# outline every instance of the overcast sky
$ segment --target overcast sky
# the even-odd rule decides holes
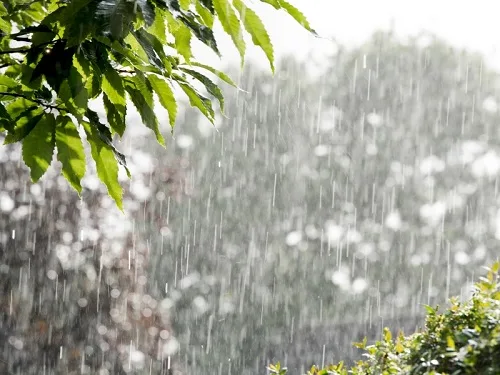
[[[388,29],[392,23],[396,32],[401,35],[414,35],[423,30],[433,32],[456,46],[465,47],[481,52],[486,55],[491,65],[500,68],[500,34],[498,0],[378,0],[288,0],[303,11],[320,35],[326,37],[333,37],[344,44],[357,44],[364,41],[377,29]],[[298,57],[317,56],[333,48],[332,42],[326,39],[319,39],[310,35],[297,25],[285,14],[254,0],[253,8],[258,11],[267,26],[273,40],[277,57],[281,56],[285,53],[294,52]],[[223,61],[238,61],[238,56],[228,37],[218,29],[217,36],[223,55]],[[218,59],[197,45],[195,49],[201,59],[222,66]],[[253,47],[249,47],[249,58],[265,61],[264,55]]]

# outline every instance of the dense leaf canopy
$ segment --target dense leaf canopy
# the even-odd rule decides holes
[[[62,173],[74,189],[81,193],[81,180],[86,171],[85,154],[82,138],[89,143],[99,177],[118,206],[122,208],[122,189],[118,182],[119,163],[128,171],[125,156],[116,149],[113,143],[114,136],[122,136],[126,128],[125,118],[129,100],[136,107],[145,126],[151,129],[160,145],[165,145],[155,110],[155,96],[168,113],[170,125],[174,126],[177,110],[175,91],[184,92],[192,106],[197,108],[213,123],[215,114],[211,98],[218,100],[222,111],[224,107],[223,95],[214,78],[235,86],[227,75],[193,59],[191,40],[195,37],[220,56],[213,30],[214,22],[218,20],[239,51],[243,64],[246,46],[243,29],[249,34],[252,42],[263,50],[274,72],[273,46],[265,27],[256,12],[242,0],[39,0],[2,0],[0,6],[0,132],[6,133],[5,144],[23,142],[23,160],[29,168],[34,182],[41,178],[51,164],[55,150],[62,167]],[[303,14],[286,0],[260,0],[276,9],[285,11],[306,29],[314,32]],[[89,102],[99,101],[107,113],[104,120],[96,112],[89,108]]]

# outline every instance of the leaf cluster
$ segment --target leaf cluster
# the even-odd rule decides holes
[[[216,19],[230,36],[244,61],[246,44],[243,29],[251,36],[252,42],[264,51],[274,72],[273,47],[265,27],[256,12],[242,0],[39,0],[2,0],[0,6],[0,131],[6,133],[5,144],[21,142],[23,146],[23,159],[31,171],[31,178],[35,183],[50,166],[55,149],[62,166],[62,173],[76,191],[81,192],[81,181],[86,169],[83,137],[89,144],[99,177],[118,206],[122,208],[122,189],[118,182],[119,163],[128,171],[125,158],[114,145],[115,138],[123,136],[126,128],[127,102],[133,102],[144,125],[152,131],[160,144],[166,146],[155,110],[155,98],[167,110],[170,126],[174,126],[177,112],[176,89],[184,93],[192,106],[196,108],[213,123],[215,115],[211,98],[216,99],[224,111],[224,99],[220,89],[212,76],[233,86],[234,82],[224,73],[193,59],[190,41],[195,37],[221,56],[212,30]],[[308,30],[314,32],[301,12],[285,0],[260,0],[279,10],[284,10]],[[106,118],[101,118],[89,105],[96,102],[104,108]]]

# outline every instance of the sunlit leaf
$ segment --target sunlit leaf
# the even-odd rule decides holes
[[[223,81],[234,87],[238,87],[237,86],[234,82],[229,76],[222,72],[212,67],[198,62],[192,61],[191,61],[190,65],[199,67],[207,70],[219,78]]]
[[[104,109],[105,109],[108,122],[112,130],[121,136],[123,136],[125,130],[125,126],[126,107],[125,105],[117,104],[112,103],[106,94],[104,94],[103,99]]]
[[[57,158],[62,164],[62,173],[65,178],[78,193],[81,193],[82,188],[81,184],[81,180],[85,174],[86,168],[86,162],[83,144],[77,129],[71,119],[67,116],[57,116],[57,126],[55,134],[55,139],[57,150]]]
[[[94,161],[95,161],[97,173],[100,180],[104,183],[107,188],[108,193],[113,199],[119,209],[123,211],[123,191],[118,181],[118,164],[113,151],[111,147],[102,140],[98,133],[97,129],[89,123],[84,121],[82,124],[87,135],[87,140],[91,147],[91,154]]]
[[[30,169],[30,175],[33,182],[37,182],[43,175],[51,163],[54,151],[55,142],[54,135],[56,122],[53,114],[45,113],[39,120],[31,132],[23,139],[22,153],[24,162]]]
[[[204,85],[208,92],[212,95],[219,101],[220,107],[222,112],[224,112],[224,98],[221,89],[207,77],[200,73],[190,69],[183,68],[183,71],[187,73],[196,79]]]
[[[316,34],[316,31],[312,29],[307,19],[303,13],[297,8],[285,0],[276,0],[278,1],[280,6],[301,25],[307,30],[313,33],[314,34]]]
[[[111,102],[115,104],[124,106],[126,103],[124,86],[123,85],[122,79],[116,71],[111,68],[105,69],[105,72],[102,81],[102,89],[106,94]]]
[[[202,114],[204,114],[207,119],[213,123],[214,123],[214,111],[211,104],[211,101],[200,94],[191,86],[189,84],[178,82],[183,91],[185,92],[188,97],[190,103],[192,107],[198,108]]]
[[[127,83],[126,89],[129,94],[132,101],[139,113],[144,124],[153,131],[155,135],[157,140],[161,145],[165,147],[165,141],[159,129],[158,121],[152,106],[145,100],[145,98],[138,89]]]
[[[161,105],[168,111],[170,125],[173,129],[177,113],[177,104],[172,90],[170,86],[166,81],[159,77],[153,74],[148,76],[149,83],[150,82],[152,87],[158,96]]]
[[[254,44],[262,49],[266,55],[271,66],[271,69],[274,73],[274,56],[272,43],[265,27],[258,15],[251,9],[246,6],[242,0],[233,0],[233,4],[240,14],[240,16],[247,31],[251,36]]]
[[[245,43],[241,27],[240,22],[231,4],[228,0],[214,0],[213,3],[214,8],[217,13],[218,17],[224,30],[231,38],[234,44],[239,51],[242,63],[243,65],[245,53]]]

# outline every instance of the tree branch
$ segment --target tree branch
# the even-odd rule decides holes
[[[0,95],[2,95],[14,97],[23,98],[27,100],[38,104],[46,108],[52,109],[56,109],[59,111],[63,111],[67,112],[67,110],[56,105],[49,104],[44,102],[44,101],[37,99],[30,98],[22,94],[5,92],[0,92]]]
[[[15,48],[7,50],[2,50],[0,51],[0,55],[3,54],[20,53],[24,53],[29,51],[29,48],[21,47],[17,48]]]

